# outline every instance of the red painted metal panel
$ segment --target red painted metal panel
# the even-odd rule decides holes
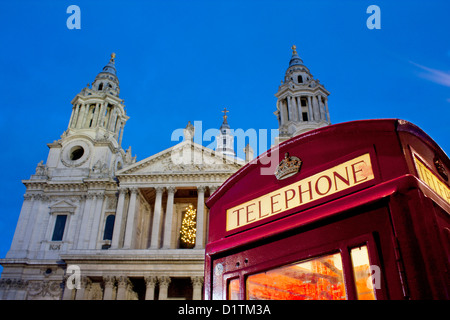
[[[434,141],[419,128],[403,120],[389,119],[357,121],[329,126],[295,137],[268,151],[241,169],[221,186],[206,202],[210,209],[209,232],[205,263],[205,299],[223,299],[227,297],[226,286],[228,279],[240,279],[240,298],[245,299],[245,278],[252,274],[321,253],[327,249],[341,252],[345,266],[347,298],[352,299],[356,297],[349,265],[348,245],[366,235],[371,263],[375,261],[381,268],[383,279],[381,289],[376,291],[377,299],[449,299],[449,271],[450,205],[445,193],[448,188],[448,180],[444,178],[450,167],[450,160]],[[369,154],[374,178],[342,189],[323,196],[313,201],[289,208],[286,194],[286,209],[282,212],[227,229],[227,210],[307,179],[364,154]],[[278,180],[273,173],[275,168],[287,152],[303,161],[299,173],[283,180]],[[433,177],[420,179],[414,156],[423,162],[424,172]],[[247,208],[247,221],[250,213]]]

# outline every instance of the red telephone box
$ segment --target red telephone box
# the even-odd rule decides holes
[[[271,299],[275,300],[414,299],[450,299],[450,200],[449,177],[450,160],[438,145],[418,127],[404,120],[389,119],[356,121],[329,126],[302,134],[280,144],[243,167],[225,182],[206,202],[210,210],[209,232],[205,261],[205,299],[256,300]]]

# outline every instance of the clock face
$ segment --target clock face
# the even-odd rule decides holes
[[[75,140],[77,141],[72,141],[63,147],[62,152],[61,160],[65,166],[70,167],[76,167],[80,166],[88,160],[91,152],[91,148],[87,141],[81,140]]]

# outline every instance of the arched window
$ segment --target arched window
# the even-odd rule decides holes
[[[110,214],[106,219],[104,231],[103,240],[112,240],[113,230],[114,229],[115,215]]]
[[[100,83],[98,87],[98,89],[99,91],[103,89],[103,83]]]
[[[303,83],[303,78],[300,74],[298,77],[298,83]]]

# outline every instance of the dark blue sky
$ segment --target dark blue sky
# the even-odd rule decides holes
[[[130,146],[139,161],[175,144],[170,138],[174,129],[185,127],[188,121],[203,121],[203,130],[220,127],[223,107],[230,110],[228,121],[233,129],[277,129],[275,94],[287,68],[291,55],[291,46],[296,43],[298,53],[313,75],[330,91],[329,106],[332,123],[375,118],[402,118],[415,123],[431,136],[447,153],[450,149],[449,134],[450,96],[450,1],[410,1],[349,0],[345,1],[282,1],[269,0],[175,1],[22,1],[1,1],[0,20],[0,90],[1,96],[0,135],[4,144],[0,151],[3,162],[0,219],[0,257],[4,257],[10,246],[26,189],[21,182],[35,172],[37,163],[47,158],[48,149],[46,144],[58,139],[67,127],[71,112],[71,101],[87,83],[91,83],[114,51],[121,91],[130,119],[125,127],[122,147]],[[66,27],[67,7],[74,4],[81,8],[81,30],[70,30]],[[381,8],[381,30],[370,30],[366,27],[367,7],[374,4]]]

